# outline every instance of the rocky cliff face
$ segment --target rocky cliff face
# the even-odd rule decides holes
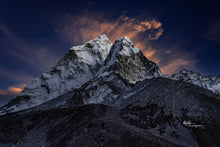
[[[88,87],[84,89],[80,89],[51,100],[45,103],[27,110],[9,114],[0,117],[0,146],[85,146],[122,146],[124,145],[133,146],[216,146],[220,145],[219,139],[220,135],[220,105],[219,96],[210,91],[185,82],[163,78],[147,79],[136,84],[128,89],[115,83],[118,80],[123,80],[118,77],[115,81],[111,78],[96,86],[97,83],[92,82],[88,85],[95,87]],[[66,104],[55,107],[50,107],[65,101],[66,99]],[[118,97],[113,100],[109,94],[115,95]],[[104,88],[108,86],[111,90],[111,94]],[[106,103],[109,100],[115,103]],[[102,85],[103,91],[100,90]],[[89,98],[90,102],[86,102]]]
[[[105,35],[101,35],[96,38],[87,42],[83,45],[72,47],[57,64],[48,71],[42,74],[42,76],[31,81],[17,97],[2,109],[1,113],[8,112],[12,112],[21,110],[29,108],[43,103],[76,88],[80,88],[84,84],[95,76],[101,67],[104,61],[109,53],[112,44],[109,40]]]
[[[150,78],[157,77],[161,76],[161,73],[159,69],[156,64],[151,61],[148,60],[139,49],[134,47],[134,45],[128,37],[124,37],[123,39],[117,39],[113,45],[109,54],[101,70],[101,72],[106,72],[106,71],[110,72],[112,71],[119,74],[122,78],[126,80],[130,83],[134,84],[139,81],[141,81],[147,78]]]
[[[122,79],[127,80],[129,84],[134,84],[147,78],[159,77],[162,74],[156,64],[148,60],[139,49],[134,47],[134,45],[129,38],[125,37],[121,39],[116,40],[113,45],[105,35],[101,35],[96,38],[87,42],[83,45],[72,47],[66,55],[53,67],[47,72],[43,73],[41,77],[31,81],[19,95],[18,97],[14,99],[7,105],[0,110],[2,114],[21,110],[33,107],[43,103],[66,93],[72,90],[80,88],[84,84],[88,82],[94,78],[98,78],[100,76],[112,74],[119,74]],[[112,92],[107,90],[106,92]],[[102,95],[103,92],[100,91]]]
[[[206,77],[199,74],[183,70],[178,74],[169,77],[161,74],[160,70],[156,64],[148,60],[139,49],[135,48],[133,44],[128,37],[119,38],[112,44],[105,35],[101,35],[83,45],[71,48],[67,54],[49,71],[42,74],[41,78],[36,79],[29,83],[19,96],[12,100],[5,106],[0,109],[1,113],[0,122],[0,146],[88,146],[124,146],[122,145],[138,146],[219,146],[220,130],[220,96],[218,93],[219,77]]]
[[[210,90],[215,93],[220,94],[220,77],[212,76],[206,76],[199,74],[201,73],[196,73],[192,71],[186,70],[185,69],[181,71],[177,74],[172,75],[170,78],[174,80],[182,80],[199,86],[206,89]]]

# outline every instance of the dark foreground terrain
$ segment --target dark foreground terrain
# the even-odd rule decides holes
[[[163,78],[156,78],[158,79],[147,80],[138,83],[132,88],[126,98],[123,92],[119,93],[118,99],[113,104],[84,104],[78,103],[72,106],[70,102],[77,94],[67,94],[57,98],[56,102],[52,101],[31,109],[5,115],[0,117],[0,146],[51,146],[55,147],[66,146],[152,146],[220,146],[220,96],[200,87],[181,81],[176,81]],[[58,103],[61,99],[65,99],[69,103],[58,107],[41,109],[43,105],[54,104]],[[183,121],[189,121],[196,125],[202,126],[187,126]],[[82,94],[78,91],[76,99],[83,99]],[[113,92],[115,86],[111,84]]]

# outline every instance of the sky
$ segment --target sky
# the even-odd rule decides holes
[[[112,42],[119,37],[128,36],[133,42],[144,54],[149,59],[155,62],[160,68],[163,73],[170,75],[177,73],[183,68],[199,72],[205,75],[216,76],[220,76],[220,9],[220,5],[218,1],[181,1],[168,1],[162,0],[152,1],[127,1],[113,1],[86,1],[64,0],[60,1],[34,0],[30,1],[24,0],[9,0],[0,2],[0,105],[7,102],[11,98],[18,94],[26,85],[32,79],[38,77],[57,63],[62,56],[73,46],[83,44],[101,34],[106,34]]]

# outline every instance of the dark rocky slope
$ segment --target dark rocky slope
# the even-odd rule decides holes
[[[216,99],[220,96],[209,91],[188,83],[161,78],[142,81],[138,83],[130,90],[133,94],[127,98],[123,99],[124,94],[121,94],[117,102],[111,105],[97,104],[76,105],[46,110],[30,111],[27,110],[6,115],[0,118],[0,141],[3,146],[11,146],[13,143],[16,146],[34,145],[39,146],[101,146],[122,146],[124,145],[133,146],[209,146],[220,145],[219,139],[220,135],[220,126],[219,122],[220,118],[220,102]],[[184,120],[189,120],[196,124],[200,124],[205,126],[205,128],[200,128],[188,127],[183,125]],[[145,85],[149,85],[141,89],[139,88]]]
[[[220,146],[220,95],[209,91],[218,88],[218,82],[216,77],[204,77],[195,73],[181,72],[184,73],[170,77],[161,74],[160,70],[156,64],[144,57],[143,53],[139,49],[135,48],[132,42],[126,37],[116,40],[112,46],[111,43],[106,36],[102,35],[88,42],[85,45],[74,47],[62,58],[58,64],[49,71],[44,73],[42,77],[29,83],[22,93],[6,105],[0,109],[0,146],[91,146],[180,146]]]

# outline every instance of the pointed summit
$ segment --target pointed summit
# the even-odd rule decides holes
[[[130,89],[131,84],[134,84],[139,81],[146,79],[156,78],[161,76],[161,72],[155,63],[148,60],[138,48],[135,48],[131,40],[127,37],[119,38],[112,44],[107,37],[103,34],[87,42],[83,45],[72,47],[56,65],[46,72],[39,78],[32,80],[16,98],[11,100],[8,104],[0,109],[1,114],[22,110],[33,107],[51,100],[69,92],[71,92],[77,89],[83,89],[83,87],[89,86],[84,90],[87,96],[82,96],[83,98],[87,97],[85,101],[90,102],[100,102],[105,100],[110,102],[117,99],[118,94],[110,93],[115,90],[111,88],[119,89],[124,86],[123,90]],[[104,87],[105,94],[108,94],[108,96],[103,95],[100,91],[94,91],[97,87],[101,82]],[[90,93],[87,94],[89,87],[93,87]],[[114,82],[109,85],[109,81]],[[103,87],[99,89],[103,91]],[[96,93],[96,95],[92,94],[91,93]],[[65,103],[63,100],[61,103]],[[120,83],[120,86],[117,84]]]
[[[87,42],[83,45],[76,46],[71,48],[57,64],[48,71],[42,74],[42,76],[31,81],[17,97],[13,99],[5,106],[0,110],[3,113],[16,111],[26,109],[43,103],[54,98],[74,89],[79,88],[84,84],[93,78],[101,67],[109,52],[112,45],[111,41],[104,34],[99,36],[94,39]]]
[[[74,55],[80,62],[85,63],[91,65],[93,65],[97,63],[97,62],[101,62],[104,61],[108,54],[112,45],[111,41],[108,38],[105,34],[101,34],[103,35],[100,35],[94,39],[87,42],[83,45],[76,46],[72,47],[69,51],[58,63],[58,65],[62,64],[64,62],[70,58],[72,58]]]
[[[123,78],[127,80],[131,83],[134,84],[139,81],[141,81],[147,78],[159,77],[161,74],[159,67],[153,62],[147,59],[139,49],[134,47],[134,45],[128,37],[125,37],[121,39],[119,38],[115,41],[107,58],[105,61],[105,70],[112,70],[116,73],[120,74]]]

